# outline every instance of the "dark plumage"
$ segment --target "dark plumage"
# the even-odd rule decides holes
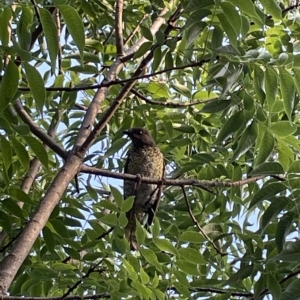
[[[138,174],[145,177],[159,178],[163,178],[164,174],[164,165],[163,156],[149,132],[146,129],[137,127],[124,131],[123,133],[128,135],[132,141],[132,147],[128,152],[125,167],[125,173],[137,175]],[[131,196],[135,196],[135,200],[132,209],[127,212],[128,223],[125,229],[125,235],[129,242],[132,250],[138,249],[135,232],[136,230],[136,220],[138,220],[141,224],[146,214],[148,214],[147,225],[151,225],[154,215],[159,203],[162,187],[161,185],[143,183],[139,183],[132,181],[124,180],[124,197],[125,199]]]

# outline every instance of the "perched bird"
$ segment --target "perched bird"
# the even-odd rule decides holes
[[[123,131],[123,133],[128,135],[132,142],[132,147],[128,152],[124,172],[135,175],[139,175],[143,177],[162,178],[164,177],[164,162],[162,153],[156,145],[154,139],[146,129],[138,127]],[[162,189],[162,185],[150,184],[124,180],[124,197],[125,199],[131,196],[135,196],[133,207],[127,213],[128,224],[125,229],[125,235],[129,242],[131,250],[137,250],[139,246],[136,240],[136,220],[142,223],[147,215],[147,219],[146,226],[151,225],[160,199]]]

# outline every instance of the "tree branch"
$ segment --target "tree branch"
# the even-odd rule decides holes
[[[27,113],[23,107],[20,101],[21,100],[16,100],[14,104],[14,106],[18,114],[25,124],[26,124],[30,127],[30,131],[35,135],[52,150],[63,158],[66,158],[67,152],[59,145],[48,135],[38,127]]]
[[[122,56],[124,55],[123,42],[122,22],[123,4],[123,0],[117,0],[116,3],[115,25],[116,46],[117,50],[117,56]]]
[[[67,296],[63,299],[67,300],[71,300],[92,299],[94,300],[104,298],[111,298],[111,296],[109,294],[105,293],[101,293],[99,294],[89,295],[79,296],[75,295]],[[60,300],[61,298],[61,296],[57,297],[33,297],[15,296],[1,296],[1,299],[4,300]]]
[[[249,183],[255,182],[267,177],[271,175],[265,175],[247,178],[246,179],[232,182],[233,181],[221,181],[213,180],[215,181],[204,180],[200,180],[192,178],[186,179],[159,179],[148,177],[142,177],[130,174],[124,173],[118,173],[110,171],[106,169],[101,169],[84,165],[83,165],[80,172],[90,174],[103,176],[111,178],[120,179],[124,180],[124,179],[132,181],[141,182],[152,184],[162,184],[166,186],[186,186],[186,185],[199,187],[205,189],[208,187],[235,187],[242,186]]]

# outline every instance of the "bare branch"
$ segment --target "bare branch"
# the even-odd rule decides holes
[[[233,181],[218,181],[216,180],[212,181],[204,180],[200,180],[192,178],[186,179],[169,179],[165,178],[163,179],[159,179],[147,177],[142,177],[130,174],[124,173],[118,173],[110,171],[105,169],[101,169],[84,165],[83,165],[80,172],[90,174],[103,176],[111,178],[120,179],[125,180],[123,179],[134,181],[140,181],[145,183],[156,184],[162,184],[166,186],[196,186],[207,190],[207,187],[235,187],[242,186],[249,183],[255,182],[269,176],[270,175],[265,175],[247,178],[246,179],[232,182]]]
[[[253,297],[253,293],[249,292],[241,292],[222,289],[218,289],[213,287],[205,287],[201,288],[197,287],[192,287],[194,288],[189,288],[189,291],[193,293],[194,292],[204,292],[220,294],[229,294],[234,297],[247,297],[245,298]],[[170,287],[172,288],[168,288],[168,290],[174,291],[178,293],[181,293],[174,287]],[[25,300],[27,300],[26,298]]]
[[[115,32],[116,40],[117,56],[123,56],[124,52],[123,43],[123,34],[122,29],[123,21],[122,23],[123,5],[123,0],[117,0],[116,2],[116,6],[115,25]]]
[[[91,299],[95,300],[103,298],[111,298],[111,296],[109,294],[105,293],[99,293],[101,294],[97,294],[80,296],[75,295],[67,296],[63,299],[68,300],[76,300],[87,299],[87,300]],[[1,299],[6,300],[59,300],[61,299],[61,295],[60,297],[33,297],[15,296],[1,296]]]
[[[64,158],[66,157],[66,151],[59,145],[46,133],[40,129],[40,127],[35,124],[31,118],[27,113],[23,107],[20,101],[21,100],[16,100],[14,104],[14,106],[18,114],[25,124],[26,123],[30,128],[31,132],[35,135],[52,150],[59,155]]]
[[[187,198],[186,192],[185,191],[184,186],[181,186],[181,187],[184,197],[188,210],[190,216],[193,222],[201,233],[205,238],[212,246],[215,250],[216,252],[222,256],[228,255],[226,254],[228,253],[223,253],[207,235],[201,227],[200,225],[193,214],[190,204]]]

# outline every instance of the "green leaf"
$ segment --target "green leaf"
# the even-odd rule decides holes
[[[118,220],[116,214],[110,214],[108,215],[103,216],[105,217],[100,218],[100,221],[108,225],[112,226],[116,226],[118,222]]]
[[[16,216],[22,220],[24,219],[25,218],[23,217],[28,215],[28,213],[22,210],[19,205],[17,205],[16,201],[15,201],[11,198],[7,198],[3,200],[2,201],[3,206],[7,209],[7,211],[11,213],[11,214]]]
[[[220,5],[224,12],[225,17],[226,17],[228,22],[230,23],[237,36],[240,34],[241,28],[242,23],[240,14],[238,12],[235,7],[235,6],[228,2],[224,1],[225,2],[221,2]]]
[[[147,53],[150,49],[152,46],[152,42],[146,42],[144,43],[140,46],[140,47],[135,53],[133,58],[135,59],[140,57]]]
[[[152,41],[153,41],[153,36],[149,28],[144,26],[140,26],[141,31],[143,38],[144,36],[147,40]]]
[[[52,219],[48,221],[53,227],[57,234],[64,238],[69,238],[70,236],[69,232],[66,226],[61,220],[56,219]]]
[[[201,243],[205,242],[205,238],[198,232],[194,231],[185,231],[180,235],[179,239],[180,241],[194,243]]]
[[[201,110],[201,112],[208,113],[214,113],[222,111],[226,109],[232,105],[233,104],[232,101],[228,100],[222,100],[216,99],[218,100],[213,100],[208,102]]]
[[[3,112],[7,105],[12,101],[14,97],[17,92],[19,77],[19,71],[17,67],[14,62],[10,60],[7,66],[1,81],[0,88],[0,100],[1,98],[0,105],[0,112]]]
[[[145,240],[145,233],[144,229],[140,223],[140,222],[136,220],[136,237],[138,245],[143,245]]]
[[[277,279],[271,274],[267,274],[267,286],[269,290],[273,297],[273,299],[279,299],[279,298],[281,295],[281,287]]]
[[[11,221],[7,214],[5,212],[1,211],[0,212],[0,226],[4,228],[5,231],[10,232],[12,227]]]
[[[142,255],[148,263],[155,266],[155,267],[158,271],[162,272],[162,268],[160,263],[158,262],[157,257],[153,251],[149,249],[145,249],[141,248],[140,251]]]
[[[293,162],[290,166],[288,170],[288,173],[300,173],[300,160],[297,160]]]
[[[294,105],[295,97],[295,89],[294,80],[291,74],[285,69],[279,69],[279,73],[280,83],[281,94],[283,99],[285,111],[290,121],[292,123],[291,116]]]
[[[114,200],[117,204],[119,208],[122,208],[124,200],[123,196],[120,191],[119,189],[115,188],[115,187],[110,185],[110,189]]]
[[[228,1],[230,2],[236,6],[243,12],[249,16],[254,18],[257,21],[259,21],[259,25],[262,25],[262,21],[260,17],[257,13],[254,5],[252,1],[250,0],[232,0]]]
[[[152,234],[153,238],[157,238],[159,236],[160,230],[160,225],[159,218],[154,218],[154,223],[152,227]]]
[[[287,287],[282,293],[280,297],[279,296],[279,300],[294,299],[294,300],[299,299],[300,295],[300,279],[294,279]]]
[[[201,264],[205,265],[206,263],[206,262],[203,257],[201,253],[198,251],[192,248],[180,248],[178,251],[178,252],[182,259],[184,259],[191,263],[196,264]]]
[[[21,48],[25,50],[29,50],[31,45],[31,36],[30,34],[31,28],[33,21],[33,8],[29,6],[23,6],[21,7],[22,13],[17,26],[17,33],[19,40],[19,44]]]
[[[177,265],[179,269],[180,269],[185,273],[188,275],[192,275],[197,276],[199,275],[199,271],[196,264],[188,262],[187,261],[182,259],[178,259],[177,261]]]
[[[285,137],[292,134],[296,132],[297,128],[297,125],[293,124],[292,124],[288,121],[278,121],[280,122],[273,123],[270,127],[274,134],[281,137]]]
[[[66,206],[67,207],[62,207],[60,211],[61,211],[61,212],[76,218],[77,219],[86,220],[86,217],[81,213],[79,209],[74,207]]]
[[[228,21],[225,14],[221,13],[217,15],[219,20],[222,27],[229,39],[232,46],[236,48],[237,48],[237,35],[231,23],[231,22]]]
[[[155,72],[158,68],[162,62],[162,54],[161,49],[162,48],[158,47],[154,50],[154,57],[152,65],[153,72]]]
[[[300,245],[300,241],[298,240],[294,241],[296,242],[286,242],[285,248],[282,252],[275,256],[271,258],[272,261],[276,261],[281,260],[285,262],[295,262],[299,261]]]
[[[15,151],[18,158],[25,169],[26,170],[30,169],[29,168],[29,157],[27,152],[24,146],[13,136],[9,137],[11,138],[12,143],[14,151]]]
[[[253,272],[253,265],[248,265],[244,266],[235,273],[227,280],[226,285],[237,284],[235,283],[239,282],[245,278],[250,277]]]
[[[290,203],[290,199],[286,197],[275,197],[270,199],[272,199],[272,201],[269,207],[267,208],[262,217],[261,229],[261,233],[263,233],[266,228],[271,222],[274,218],[276,218],[281,211],[283,211],[286,206]]]
[[[296,213],[291,212],[287,212],[281,217],[279,221],[276,229],[275,240],[276,245],[278,252],[281,252],[283,249],[286,239],[286,237],[289,233],[294,220],[295,214]]]
[[[255,93],[257,97],[261,104],[263,104],[265,100],[266,96],[264,90],[264,71],[259,67],[255,65],[254,68],[253,81],[253,85]]]
[[[277,92],[278,83],[277,76],[278,76],[274,69],[270,67],[266,67],[265,78],[265,84],[266,98],[268,106],[268,110],[271,112],[275,103]]]
[[[28,82],[30,89],[35,100],[37,109],[41,112],[43,111],[43,107],[45,103],[46,97],[46,91],[45,89],[43,80],[40,74],[37,69],[26,62],[23,63],[24,66]]]
[[[162,251],[170,253],[173,255],[178,255],[177,250],[172,244],[169,240],[165,239],[154,239],[153,241],[156,246]]]
[[[268,200],[270,197],[274,196],[278,193],[285,191],[288,188],[283,183],[279,182],[274,182],[276,183],[271,183],[264,186],[255,193],[252,199],[250,204],[249,209],[255,205],[259,202],[266,199]]]
[[[56,72],[55,71],[56,64],[56,60],[58,53],[58,40],[57,29],[53,18],[51,14],[48,10],[43,8],[39,8],[40,18],[41,23],[43,28],[43,32],[44,32],[47,44],[47,48],[50,56],[52,73]]]
[[[149,276],[148,275],[144,270],[143,268],[140,268],[140,278],[141,282],[143,285],[147,284],[150,280]]]
[[[105,153],[105,157],[109,157],[116,153],[117,152],[121,149],[127,144],[128,140],[129,139],[122,138],[118,138],[120,139],[117,139]]]
[[[300,69],[298,68],[293,68],[293,75],[294,83],[298,93],[299,96],[300,93]]]
[[[122,261],[122,268],[124,268],[127,272],[129,276],[132,280],[138,280],[138,275],[136,271],[135,271],[133,267],[127,260],[123,258]]]
[[[135,198],[135,196],[131,196],[124,201],[123,202],[121,209],[122,212],[127,212],[132,208]]]
[[[167,87],[165,84],[162,84],[158,82],[150,82],[150,84],[147,84],[147,88],[146,86],[147,91],[151,92],[155,98],[168,98],[170,97],[168,88]]]
[[[68,30],[73,38],[74,42],[77,46],[82,57],[83,57],[83,52],[85,44],[85,39],[84,28],[82,20],[79,15],[76,9],[69,5],[58,5],[58,9],[59,9],[67,26]]]
[[[49,251],[49,252],[54,253],[54,249],[55,245],[54,237],[52,231],[46,226],[45,226],[42,231],[44,240]]]
[[[240,140],[239,141],[238,145],[234,152],[231,160],[234,161],[249,150],[255,142],[257,137],[257,128],[256,123],[254,120],[246,129],[243,134]]]
[[[251,177],[252,176],[261,175],[273,175],[284,174],[284,170],[281,164],[277,162],[265,162],[267,163],[263,163],[254,168],[252,172],[250,172]]]
[[[2,46],[8,46],[9,44],[10,35],[9,32],[9,28],[11,20],[12,15],[12,11],[10,6],[8,6],[4,8],[2,6],[2,10],[0,14],[0,39],[2,43]]]
[[[282,11],[280,7],[276,2],[277,1],[271,0],[260,0],[260,1],[264,8],[267,14],[272,14],[270,15],[277,19],[282,19]]]
[[[12,150],[9,141],[3,136],[1,136],[0,147],[1,145],[2,159],[6,170],[8,169],[12,162]]]
[[[23,136],[23,137],[37,157],[46,169],[48,169],[48,154],[43,145],[40,141],[35,138],[31,136]]]
[[[217,136],[216,144],[218,144],[222,142],[232,134],[239,129],[244,126],[246,120],[245,115],[246,114],[242,111],[239,111],[230,117],[223,126],[219,132]]]
[[[270,133],[268,129],[265,132],[258,148],[258,152],[257,157],[255,163],[256,166],[259,165],[263,163],[268,159],[272,152],[274,148],[275,142],[273,135]]]

